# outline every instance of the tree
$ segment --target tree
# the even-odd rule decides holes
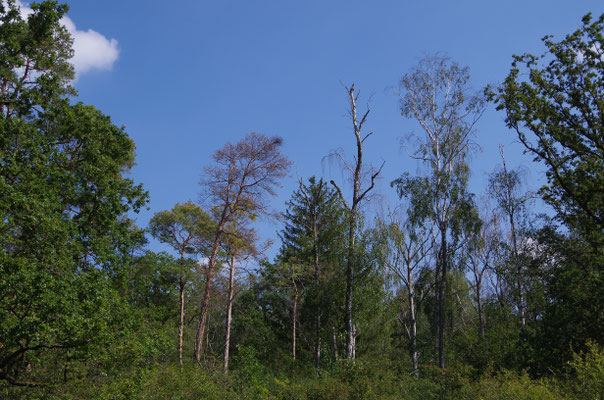
[[[110,118],[91,106],[80,104],[71,105],[65,95],[70,92],[67,83],[74,73],[68,63],[72,43],[59,21],[68,8],[51,1],[32,6],[33,12],[26,21],[22,20],[14,3],[10,1],[0,5],[0,82],[2,90],[0,122],[0,336],[2,340],[0,351],[0,378],[16,385],[35,385],[53,380],[55,372],[45,361],[67,365],[74,354],[86,358],[93,347],[107,342],[119,335],[119,327],[129,322],[128,308],[118,287],[128,266],[129,250],[140,240],[126,214],[137,211],[147,203],[147,192],[124,176],[134,163],[134,144],[123,129],[114,125]],[[31,380],[21,380],[20,376],[29,364]]]
[[[201,311],[196,336],[194,353],[196,361],[200,364],[207,316],[209,309],[211,290],[219,247],[224,234],[226,225],[236,217],[258,215],[272,216],[267,197],[275,195],[275,188],[279,185],[278,180],[286,175],[291,162],[279,151],[283,140],[278,137],[267,137],[258,133],[251,133],[235,144],[227,143],[223,148],[215,152],[213,158],[216,164],[204,167],[205,174],[200,183],[202,187],[202,196],[216,211],[216,229],[206,272],[206,282],[201,307]]]
[[[314,356],[315,368],[320,368],[321,344],[321,316],[323,310],[322,303],[324,296],[321,284],[323,276],[332,260],[337,247],[334,243],[340,232],[339,225],[341,221],[341,207],[335,190],[330,188],[323,179],[316,180],[315,177],[310,177],[307,184],[300,180],[298,189],[292,194],[291,198],[287,203],[287,209],[284,214],[285,224],[284,228],[280,235],[282,242],[282,246],[279,257],[281,261],[293,265],[302,265],[303,271],[296,275],[301,275],[298,279],[304,281],[312,282],[313,286],[312,296],[314,320]]]
[[[379,176],[384,164],[377,170],[363,168],[363,142],[373,133],[371,132],[362,137],[362,130],[370,111],[369,107],[359,120],[357,113],[357,102],[360,94],[355,91],[353,83],[350,88],[346,88],[348,94],[351,119],[356,142],[357,154],[352,165],[344,160],[342,155],[338,152],[332,154],[341,160],[346,170],[350,173],[353,186],[352,201],[349,205],[345,199],[341,188],[332,180],[330,181],[337,191],[347,210],[348,218],[348,228],[346,280],[346,302],[345,306],[346,314],[346,354],[348,359],[355,359],[355,345],[356,330],[353,321],[353,304],[355,253],[355,241],[358,218],[358,207],[375,185],[375,179]],[[370,175],[370,185],[365,189],[361,188],[363,178]]]
[[[594,22],[588,13],[583,19],[583,26],[559,42],[555,42],[550,35],[542,39],[548,51],[539,57],[529,54],[514,57],[509,75],[499,87],[489,92],[498,109],[506,112],[505,120],[509,128],[514,129],[527,152],[533,155],[535,161],[545,164],[548,184],[542,187],[540,192],[546,202],[555,209],[559,217],[569,228],[579,231],[596,246],[604,244],[604,197],[601,192],[604,185],[604,136],[602,120],[604,112],[604,13]]]
[[[234,298],[236,262],[240,262],[253,257],[258,257],[264,249],[259,250],[255,245],[258,240],[256,231],[245,224],[249,221],[234,217],[229,223],[225,229],[225,234],[222,246],[228,259],[229,271],[229,275],[227,297],[227,308],[225,330],[225,339],[223,361],[223,372],[227,375],[229,366],[232,313],[232,309]],[[268,247],[270,242],[263,247]]]
[[[208,245],[214,224],[209,215],[202,210],[202,208],[189,202],[182,204],[177,204],[169,211],[165,210],[157,212],[149,222],[149,228],[153,236],[160,241],[169,245],[178,253],[180,268],[178,272],[179,302],[178,349],[179,363],[182,367],[183,353],[183,338],[185,311],[185,287],[190,266],[186,259],[187,254],[203,253]]]
[[[57,103],[67,104],[66,95],[75,95],[75,90],[69,85],[74,76],[74,70],[69,61],[73,55],[72,39],[60,20],[68,11],[68,5],[60,5],[55,1],[45,1],[39,4],[33,3],[31,6],[33,13],[24,20],[14,0],[8,0],[0,3],[0,53],[2,57],[0,61],[0,114],[7,120],[12,117],[28,118],[56,106]]]
[[[589,339],[601,340],[601,313],[595,311],[602,308],[601,272],[603,263],[604,227],[604,133],[603,129],[604,101],[604,14],[595,19],[588,13],[582,20],[582,27],[557,42],[550,35],[542,38],[547,52],[538,56],[527,54],[514,56],[510,72],[502,84],[488,91],[491,100],[504,112],[507,126],[513,129],[528,153],[545,166],[547,182],[538,193],[556,211],[556,220],[565,226],[564,231],[556,232],[557,227],[548,225],[536,237],[538,245],[547,247],[547,257],[554,257],[554,262],[532,262],[529,271],[534,279],[544,282],[544,307],[537,323],[538,336],[529,339],[534,348],[534,370],[543,373],[562,368],[571,357],[573,351],[582,348]]]
[[[499,146],[502,162],[502,166],[489,175],[489,194],[496,202],[499,210],[507,220],[509,224],[512,255],[511,260],[516,276],[515,282],[517,290],[518,308],[520,314],[522,331],[525,332],[526,328],[526,308],[525,291],[522,281],[522,267],[518,241],[519,240],[518,225],[519,219],[525,216],[527,203],[531,197],[530,193],[521,193],[522,177],[520,170],[516,169],[508,170],[504,155],[503,146]]]
[[[422,210],[430,216],[439,233],[439,254],[436,269],[438,307],[435,310],[435,327],[438,331],[438,351],[439,367],[444,368],[445,289],[450,252],[448,245],[448,239],[452,232],[456,214],[466,209],[470,197],[466,190],[469,172],[466,160],[472,149],[471,137],[474,133],[474,127],[484,110],[484,101],[482,96],[471,91],[469,84],[469,70],[443,57],[434,57],[421,60],[418,66],[402,78],[400,84],[401,114],[407,118],[415,118],[425,133],[425,138],[414,136],[418,143],[413,157],[423,162],[429,169],[429,176],[412,178],[405,174],[391,184],[397,187],[399,195],[412,198],[416,205],[416,210]]]
[[[466,265],[471,274],[471,278],[470,283],[473,288],[478,316],[478,332],[480,341],[484,340],[485,332],[484,306],[483,299],[485,287],[488,283],[485,279],[493,268],[496,258],[495,254],[500,243],[499,233],[497,229],[497,220],[495,216],[489,216],[488,211],[483,214],[482,219],[476,212],[469,224],[471,228],[463,232],[465,252],[464,257],[466,261]]]
[[[432,229],[429,222],[415,216],[412,209],[408,209],[409,218],[403,220],[395,213],[391,214],[389,223],[382,227],[385,232],[387,245],[385,263],[388,268],[395,277],[401,281],[406,291],[406,302],[403,302],[403,310],[402,315],[408,315],[408,326],[406,321],[401,321],[405,327],[410,341],[409,351],[411,356],[413,371],[413,375],[417,377],[419,373],[419,368],[417,342],[417,308],[416,283],[421,269],[429,259],[432,252],[433,243],[432,236]]]

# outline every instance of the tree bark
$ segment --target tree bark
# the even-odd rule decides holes
[[[335,362],[339,361],[338,348],[337,341],[336,330],[335,326],[332,326],[332,348]]]
[[[379,175],[384,164],[375,172],[371,176],[371,183],[369,187],[362,192],[361,189],[361,177],[363,170],[363,141],[373,133],[368,133],[363,139],[361,135],[362,128],[370,111],[369,108],[365,113],[358,121],[357,116],[357,109],[356,102],[359,95],[355,93],[354,84],[347,88],[350,105],[350,113],[356,141],[357,153],[355,161],[354,172],[351,167],[353,186],[353,196],[350,208],[345,200],[341,190],[333,180],[331,182],[335,187],[339,195],[346,207],[349,213],[349,226],[347,258],[346,279],[346,286],[345,321],[347,333],[346,344],[346,355],[348,359],[354,359],[356,352],[356,328],[353,323],[353,289],[354,282],[353,269],[355,264],[354,255],[355,236],[357,212],[357,206],[373,188],[375,184],[375,179]]]
[[[500,145],[499,149],[502,159],[504,176],[506,181],[505,183],[507,202],[507,210],[510,224],[514,257],[514,263],[516,268],[517,278],[517,282],[519,301],[519,309],[521,316],[521,324],[522,332],[525,333],[526,328],[525,301],[521,275],[522,271],[520,263],[515,224],[515,217],[516,205],[514,204],[514,200],[512,192],[512,187],[513,185],[507,170],[506,159],[505,161],[503,146]]]
[[[478,313],[479,325],[479,337],[482,341],[484,338],[484,333],[485,335],[484,326],[483,315],[482,311],[481,292],[481,288],[482,284],[481,279],[477,279],[476,286],[476,296]]]
[[[440,285],[440,281],[439,277],[440,273],[440,260],[437,260],[435,271],[434,280],[434,293],[435,297],[434,302],[433,323],[434,327],[434,337],[433,356],[434,364],[436,364],[439,358],[438,356],[439,330],[439,320],[440,322],[439,313],[440,297],[439,295],[440,291],[439,289]]]
[[[443,370],[445,367],[444,345],[445,337],[444,339],[445,316],[445,291],[448,259],[447,254],[447,249],[446,226],[443,230],[441,227],[441,277],[438,290],[439,292],[439,328],[438,337],[439,367]]]
[[[226,375],[228,372],[229,359],[230,341],[231,327],[232,315],[232,307],[234,295],[234,290],[235,260],[235,256],[233,255],[230,260],[229,281],[229,286],[227,302],[226,330],[225,335],[225,343],[224,354],[223,371]]]
[[[203,349],[203,340],[205,332],[208,310],[209,312],[209,306],[211,293],[211,289],[214,273],[217,256],[222,232],[220,227],[215,238],[211,256],[208,264],[204,294],[201,307],[200,322],[199,320],[196,336],[194,357],[197,363],[201,364],[201,357]]]
[[[183,340],[184,324],[185,312],[184,308],[185,304],[185,280],[183,275],[183,271],[181,271],[179,279],[179,315],[178,338],[178,349],[179,365],[182,370],[183,362]],[[182,263],[181,267],[184,267],[185,253],[185,247],[183,246],[181,250],[180,259],[181,263]]]
[[[292,310],[292,354],[293,360],[296,360],[296,333],[297,323],[296,325],[297,317],[297,313],[298,291],[296,286],[295,288],[294,297],[293,301]]]
[[[313,217],[313,224],[314,246],[314,278],[315,282],[316,294],[319,298],[317,300],[319,304],[316,310],[317,316],[316,314],[315,350],[314,358],[315,362],[315,368],[319,369],[320,365],[321,347],[321,323],[320,300],[319,292],[320,288],[319,279],[319,260],[318,241],[317,218],[316,213]]]
[[[184,308],[185,298],[184,299],[185,291],[185,283],[184,279],[181,274],[179,285],[179,297],[180,301],[179,308],[179,316],[178,339],[178,348],[179,364],[182,369],[183,363],[183,338],[184,324],[185,312]]]
[[[415,299],[415,291],[414,291],[412,271],[409,268],[407,271],[407,283],[409,302],[409,313],[410,329],[411,355],[413,370],[413,374],[416,378],[419,372],[418,369],[417,339],[417,324],[416,320]]]
[[[348,241],[348,256],[346,274],[346,296],[345,300],[346,322],[347,335],[346,338],[346,354],[348,359],[354,359],[355,349],[354,350],[355,343],[353,321],[353,267],[354,263],[355,227],[355,211],[351,211]]]

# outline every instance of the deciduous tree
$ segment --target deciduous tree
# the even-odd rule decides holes
[[[279,186],[279,179],[284,178],[291,163],[280,151],[282,139],[278,137],[268,137],[258,133],[250,133],[236,144],[228,143],[221,149],[214,153],[213,157],[215,164],[204,167],[204,175],[200,182],[202,189],[202,199],[210,205],[216,212],[216,229],[206,272],[206,280],[194,350],[195,359],[199,363],[201,358],[206,321],[210,303],[211,291],[219,248],[224,234],[226,225],[236,217],[240,216],[261,215],[270,216],[274,214],[271,210],[268,201],[268,197],[275,195],[275,188]]]
[[[579,231],[596,246],[602,246],[604,241],[604,196],[601,191],[604,186],[604,134],[602,121],[604,108],[604,13],[594,21],[589,13],[583,19],[583,26],[557,43],[548,35],[543,40],[548,52],[540,56],[528,54],[514,57],[511,70],[505,81],[489,94],[499,110],[505,111],[507,125],[516,131],[520,141],[535,160],[545,165],[548,184],[542,187],[540,192],[547,203],[554,207],[561,219],[571,228]]]
[[[185,288],[191,265],[187,261],[186,256],[191,254],[204,253],[207,249],[214,226],[210,216],[201,209],[203,208],[189,202],[182,204],[176,204],[170,211],[166,210],[157,212],[149,222],[149,229],[154,237],[172,247],[178,254],[180,265],[178,273],[179,301],[178,348],[179,363],[182,367],[183,355],[183,338],[185,311]]]
[[[437,56],[421,60],[419,65],[401,79],[400,86],[401,112],[404,117],[415,119],[424,131],[424,136],[412,136],[418,143],[412,156],[424,163],[428,169],[427,176],[414,178],[404,175],[393,182],[401,197],[413,195],[424,204],[423,209],[431,218],[439,233],[439,254],[436,270],[438,307],[435,311],[435,318],[438,322],[435,326],[438,330],[438,356],[440,368],[444,368],[445,286],[450,254],[448,240],[452,232],[455,216],[458,211],[465,209],[469,199],[469,195],[466,190],[469,173],[467,158],[472,151],[471,137],[474,133],[474,128],[484,109],[484,101],[481,95],[471,90],[469,83],[469,70],[445,58]]]

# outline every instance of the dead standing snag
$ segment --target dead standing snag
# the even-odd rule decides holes
[[[201,306],[201,311],[196,336],[194,353],[196,361],[200,363],[203,346],[203,339],[205,331],[210,300],[211,288],[214,276],[217,257],[221,242],[227,223],[237,216],[246,215],[252,216],[261,215],[270,216],[274,215],[268,204],[268,198],[275,195],[275,188],[279,187],[279,180],[287,175],[291,161],[280,152],[282,141],[281,137],[269,137],[253,132],[248,134],[236,144],[228,143],[221,149],[214,153],[213,157],[215,164],[204,167],[204,175],[200,182],[202,189],[202,198],[213,208],[217,210],[216,219],[217,226],[206,272],[206,283]]]

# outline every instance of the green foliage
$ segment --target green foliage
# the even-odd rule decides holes
[[[604,396],[604,350],[594,342],[587,342],[587,350],[578,354],[574,354],[573,359],[570,363],[572,376],[569,383],[569,392],[578,399],[590,399],[601,400]]]
[[[147,201],[147,193],[125,176],[134,161],[134,144],[122,128],[113,125],[110,118],[91,106],[80,104],[70,105],[64,96],[71,92],[67,83],[73,74],[67,61],[71,53],[71,42],[59,21],[67,9],[49,1],[32,7],[35,12],[23,22],[12,2],[4,3],[0,9],[2,45],[0,56],[0,78],[9,89],[0,100],[0,333],[0,378],[19,384],[18,375],[29,381],[56,379],[72,360],[80,360],[94,354],[103,361],[107,345],[124,337],[117,328],[129,325],[128,307],[121,296],[121,283],[128,268],[130,250],[140,244],[141,236],[126,216],[131,211],[137,212]],[[15,82],[17,75],[28,70],[28,61],[39,71],[32,83]]]
[[[3,88],[0,100],[0,110],[3,118],[14,117],[28,119],[35,118],[36,114],[54,107],[57,103],[68,104],[63,96],[76,94],[69,81],[74,77],[73,68],[69,61],[73,54],[71,37],[60,21],[68,9],[68,5],[60,5],[54,0],[31,5],[33,13],[24,20],[14,0],[7,0],[0,5],[0,79]]]
[[[209,215],[200,207],[190,202],[182,204],[177,204],[169,211],[165,210],[157,212],[152,218],[149,223],[149,229],[152,235],[160,241],[169,245],[177,252],[180,258],[184,258],[185,254],[190,254],[208,251],[208,243],[212,239],[216,228],[214,223]]]
[[[604,277],[601,272],[604,261],[604,248],[595,249],[580,237],[570,234],[565,235],[555,231],[552,226],[547,226],[536,233],[536,240],[539,246],[535,252],[534,260],[529,264],[531,280],[541,284],[532,286],[532,290],[536,291],[538,295],[543,297],[541,309],[538,309],[539,318],[534,325],[534,331],[530,332],[528,340],[531,350],[531,365],[533,374],[543,374],[560,373],[566,368],[566,364],[573,359],[573,352],[587,350],[586,344],[591,340],[599,343],[604,341],[604,316],[601,311],[604,307]]]
[[[548,184],[541,189],[542,197],[557,211],[560,218],[570,227],[583,233],[588,238],[601,246],[603,242],[602,231],[604,227],[604,197],[600,195],[604,182],[604,156],[602,115],[604,111],[603,95],[604,91],[604,59],[601,52],[604,47],[604,13],[594,21],[589,13],[583,19],[583,27],[558,42],[547,35],[543,40],[548,52],[540,56],[526,54],[514,57],[510,73],[502,85],[490,94],[498,109],[506,111],[506,124],[515,130],[526,149],[538,161],[544,163],[547,169]]]
[[[510,257],[511,249],[497,242],[488,271],[492,286],[481,296],[466,275],[467,260],[485,249],[488,241],[471,193],[467,189],[473,127],[483,111],[483,98],[470,92],[468,70],[443,58],[427,59],[401,81],[403,116],[417,118],[426,135],[415,151],[428,170],[415,177],[403,173],[393,184],[407,207],[407,221],[369,227],[355,204],[348,214],[341,200],[321,178],[302,182],[287,204],[281,250],[275,263],[265,262],[238,286],[233,308],[231,375],[218,373],[224,321],[222,295],[202,306],[210,326],[200,338],[208,343],[205,363],[176,365],[175,341],[179,304],[188,309],[182,330],[184,342],[193,342],[195,317],[204,283],[209,295],[225,289],[222,280],[212,281],[215,265],[202,276],[192,255],[203,254],[212,239],[231,255],[256,254],[255,233],[246,223],[262,214],[270,214],[268,200],[290,163],[279,151],[281,140],[252,133],[236,145],[228,144],[214,155],[217,165],[206,168],[204,192],[223,207],[210,209],[219,226],[201,208],[189,202],[155,214],[148,227],[153,236],[172,247],[178,257],[144,250],[144,232],[127,217],[147,204],[147,193],[126,176],[134,162],[134,142],[110,118],[92,106],[71,102],[71,39],[59,22],[68,8],[51,1],[32,5],[33,14],[23,20],[13,0],[0,1],[0,241],[0,397],[27,399],[405,399],[521,399],[602,398],[604,377],[603,334],[603,315],[602,176],[603,40],[604,15],[594,22],[586,15],[582,28],[558,43],[544,39],[549,52],[543,57],[517,56],[507,81],[492,95],[529,151],[548,165],[548,184],[541,192],[569,230],[550,225],[526,232],[520,253]],[[389,286],[392,280],[385,267],[394,245],[410,258],[412,240],[427,244],[415,275],[401,279],[414,286],[421,367],[416,375],[408,353],[407,296],[400,296],[405,285]],[[518,194],[519,173],[503,169],[491,175],[490,191],[506,214],[524,211],[527,198]],[[527,328],[519,330],[518,288],[526,289]],[[340,360],[346,338],[356,339],[356,360]],[[296,357],[292,357],[292,324],[296,323]],[[555,376],[559,381],[536,380],[538,376]],[[484,324],[476,324],[480,303]],[[527,129],[537,138],[537,144],[528,140]],[[530,73],[523,79],[521,64]],[[231,202],[235,191],[243,195]]]

